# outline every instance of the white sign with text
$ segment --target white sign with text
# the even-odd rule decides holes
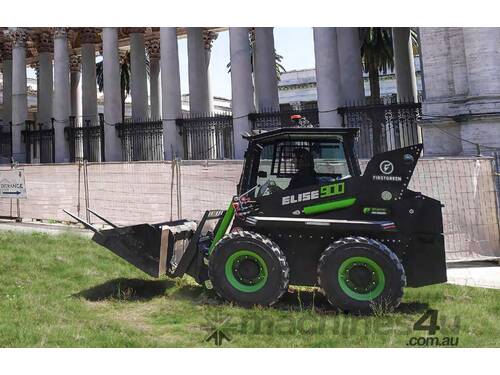
[[[9,170],[0,170],[0,198],[27,198],[24,172],[22,169],[11,169]]]

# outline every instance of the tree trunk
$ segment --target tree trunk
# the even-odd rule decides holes
[[[122,107],[121,105],[122,118],[122,122],[126,121],[125,120],[125,102],[126,98],[124,90],[122,90],[121,93],[121,101]]]
[[[379,75],[379,71],[377,67],[371,67],[369,71],[370,92],[372,103],[376,104],[380,98],[380,90]]]

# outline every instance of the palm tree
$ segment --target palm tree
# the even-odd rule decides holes
[[[380,86],[379,77],[380,73],[386,74],[388,70],[394,70],[394,56],[392,34],[392,29],[384,27],[367,27],[360,28],[361,48],[361,53],[365,72],[369,74],[370,90],[371,95],[370,99],[373,104],[380,102]],[[385,150],[384,137],[385,111],[383,107],[376,107],[369,115],[371,121],[374,153],[378,153]],[[410,28],[410,33],[412,40],[412,45],[414,52],[418,50],[418,40],[416,32]]]
[[[279,54],[274,49],[275,61],[275,68],[276,72],[277,80],[280,81],[281,75],[282,73],[286,72],[286,70],[282,64],[282,62],[283,56]],[[254,65],[255,43],[255,37],[251,34],[249,34],[250,53],[250,57],[249,55],[252,70],[252,74],[254,70]],[[229,61],[229,62],[226,66],[229,74],[231,71],[231,61]]]
[[[365,72],[369,74],[370,88],[371,97],[372,101],[376,101],[380,99],[380,88],[379,77],[381,71],[385,75],[388,70],[392,70],[394,67],[394,57],[392,41],[392,35],[391,28],[377,27],[365,27],[360,28],[361,48],[361,55]]]
[[[380,99],[380,86],[379,79],[380,73],[386,74],[388,70],[394,70],[394,56],[392,36],[392,29],[387,27],[360,27],[361,49],[361,54],[365,73],[369,73],[371,99],[375,102]],[[418,55],[419,46],[417,33],[412,29],[410,29],[410,34],[412,41],[413,53]]]
[[[121,93],[122,115],[122,122],[125,118],[125,101],[130,92],[131,63],[130,62],[130,51],[126,51],[124,54],[120,55],[120,81]],[[103,61],[101,61],[96,63],[96,77],[99,93],[103,91],[104,78],[103,71]],[[146,53],[146,70],[149,77],[150,72],[150,68],[149,57]]]

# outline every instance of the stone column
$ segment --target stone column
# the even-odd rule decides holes
[[[95,45],[99,40],[97,32],[95,28],[84,28],[80,31],[81,53],[82,77],[82,117],[87,118],[96,119],[98,114],[97,97],[96,66],[96,50]]]
[[[203,30],[203,38],[205,50],[205,59],[207,79],[207,88],[208,86],[207,94],[209,106],[209,112],[213,112],[215,107],[213,94],[212,87],[212,83],[210,71],[211,52],[213,44],[213,41],[217,39],[218,33],[208,30]]]
[[[37,108],[38,108],[40,100],[40,93],[39,89],[40,85],[40,78],[39,61],[34,61],[28,66],[35,71],[36,81],[36,88],[37,86],[36,93],[36,98]],[[35,117],[36,121],[38,121],[38,117]]]
[[[257,110],[262,111],[274,111],[279,110],[279,106],[278,83],[276,71],[276,66],[273,27],[259,27],[255,29],[254,73],[256,104]]]
[[[53,36],[48,32],[43,32],[37,35],[37,45],[39,64],[39,71],[38,104],[37,123],[43,123],[44,128],[49,128],[51,125],[52,112],[53,94]]]
[[[397,92],[398,100],[403,101],[408,101],[412,102],[418,100],[417,88],[415,70],[412,44],[410,32],[410,28],[404,27],[398,27],[396,28],[392,28],[393,42],[394,58],[397,88]]]
[[[180,75],[179,68],[178,47],[177,36],[175,27],[160,27],[161,74],[162,102],[163,136],[164,154],[165,160],[171,160],[177,157],[184,157],[182,139],[176,126],[175,119],[180,117],[182,112],[181,107]]]
[[[338,114],[337,109],[343,105],[344,101],[341,91],[341,84],[339,62],[339,57],[337,45],[337,32],[336,28],[327,28],[317,27],[313,29],[316,67],[317,93],[318,99],[319,120],[321,127],[340,127],[342,122],[342,117]]]
[[[11,42],[6,40],[3,44],[2,49],[3,65],[2,63],[3,83],[3,112],[2,117],[4,125],[8,125],[12,120],[12,46]],[[4,132],[8,131],[8,128],[4,128]]]
[[[361,49],[359,32],[359,28],[355,27],[341,27],[337,29],[337,36],[338,48],[340,67],[341,85],[342,92],[346,105],[362,104],[365,99],[362,62],[361,55]]]
[[[150,96],[149,94],[150,102],[150,117],[156,120],[161,118],[161,108],[160,103],[161,99],[160,86],[160,39],[154,39],[148,41],[146,45],[148,52],[150,64]]]
[[[248,28],[229,28],[230,44],[231,78],[232,98],[233,127],[234,139],[234,151],[236,159],[242,159],[248,143],[242,138],[242,134],[251,131],[251,124],[248,118],[248,114],[255,111],[253,97],[252,70],[250,58],[249,32]]]
[[[21,163],[26,162],[26,154],[25,145],[22,141],[21,135],[21,131],[24,130],[28,112],[27,103],[27,92],[26,51],[25,46],[28,38],[28,33],[24,30],[19,28],[15,30],[12,30],[10,35],[12,39],[12,125],[12,155],[15,160]]]
[[[132,117],[136,120],[143,120],[148,118],[148,103],[147,80],[144,32],[144,28],[129,28],[130,42],[131,77],[130,88],[131,86],[132,108]]]
[[[103,46],[103,72],[104,94],[105,148],[105,161],[118,161],[122,160],[121,153],[121,143],[114,125],[122,121],[121,99],[120,73],[118,43],[118,32],[117,28],[111,27],[105,27],[102,32]]]
[[[69,148],[65,139],[64,128],[69,126],[69,118],[71,110],[70,79],[69,49],[68,45],[67,28],[56,28],[54,31],[54,84],[53,107],[55,146],[55,162],[69,162]]]
[[[421,41],[420,26],[415,29],[417,30],[418,46],[418,53],[420,72],[421,87],[421,91],[422,101],[425,100],[426,95],[425,82],[425,75],[423,63],[422,43]]]
[[[82,97],[81,93],[82,89],[81,82],[81,60],[79,56],[73,53],[70,57],[70,69],[71,103],[71,116],[80,117],[82,116]]]
[[[211,112],[209,96],[209,88],[207,71],[206,52],[204,47],[203,34],[203,29],[198,27],[193,28],[188,28],[187,33],[188,55],[188,67],[189,93],[190,113],[206,113]]]

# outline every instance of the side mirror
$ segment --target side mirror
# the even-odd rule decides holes
[[[267,178],[267,172],[265,171],[258,171],[257,177],[258,176],[260,178]]]

